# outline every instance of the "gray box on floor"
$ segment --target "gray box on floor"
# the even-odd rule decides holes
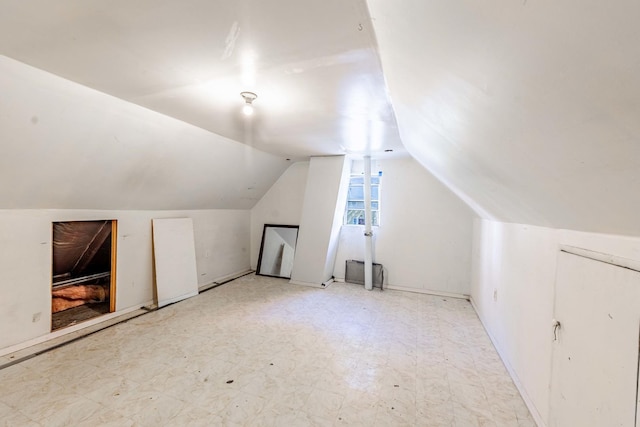
[[[364,285],[364,262],[355,260],[347,260],[345,268],[345,282]],[[382,264],[373,263],[373,286],[376,287],[382,288],[384,276],[383,275],[383,268]]]

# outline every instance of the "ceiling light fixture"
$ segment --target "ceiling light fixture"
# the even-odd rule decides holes
[[[250,116],[253,114],[254,110],[252,103],[257,97],[256,93],[245,91],[240,93],[240,94],[243,98],[245,102],[245,105],[244,105],[242,110],[245,115]]]

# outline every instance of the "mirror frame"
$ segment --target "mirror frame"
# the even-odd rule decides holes
[[[268,228],[294,228],[298,230],[298,233],[296,233],[296,245],[294,248],[294,257],[295,255],[295,249],[297,246],[297,242],[299,234],[299,225],[293,225],[271,224],[264,224],[261,243],[260,249],[257,266],[255,274],[258,275],[270,277],[283,278],[290,279],[292,276],[285,276],[275,275],[260,273],[262,262],[264,246],[265,242],[265,238]]]

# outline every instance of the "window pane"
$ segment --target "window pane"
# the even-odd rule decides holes
[[[350,187],[349,189],[348,200],[364,200],[364,191],[363,187],[359,186],[354,186],[356,187]]]
[[[364,210],[348,210],[347,213],[347,219],[346,224],[365,225],[365,214]],[[379,211],[372,211],[372,226],[379,226],[378,220],[379,216]]]
[[[347,213],[347,224],[364,224],[365,218],[364,210],[349,210]]]
[[[350,185],[348,190],[347,203],[344,220],[346,224],[364,225],[365,220],[364,186],[365,175],[358,175],[350,177]],[[381,176],[377,175],[366,179],[371,179],[371,193],[372,225],[377,226],[379,222],[379,187],[381,180]]]
[[[372,186],[371,189],[371,199],[374,200],[378,200],[379,188],[378,186]]]

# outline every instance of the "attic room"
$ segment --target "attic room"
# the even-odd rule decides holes
[[[640,262],[640,93],[640,2],[522,1],[517,2],[337,0],[83,1],[1,0],[0,43],[0,418],[10,425],[209,425],[636,426],[639,412]],[[193,284],[198,295],[158,309],[159,274],[152,221],[183,219],[192,224]],[[266,225],[296,227],[296,236],[280,232],[278,269],[260,275]],[[75,257],[57,256],[56,224],[94,226],[79,242]],[[95,314],[56,327],[56,299],[60,312],[96,310]],[[350,261],[364,261],[364,286],[348,281]],[[65,290],[80,283],[93,294],[81,297]],[[381,282],[371,275],[377,264]],[[296,253],[281,261],[293,245]]]

